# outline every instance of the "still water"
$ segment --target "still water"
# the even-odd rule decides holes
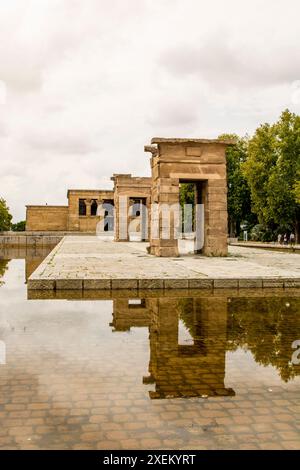
[[[151,291],[139,296],[136,292],[89,293],[93,298],[77,298],[81,293],[64,292],[61,299],[38,298],[42,293],[27,294],[26,279],[48,253],[33,249],[27,252],[11,250],[1,254],[0,263],[0,449],[300,449],[300,343],[295,343],[300,337],[300,291],[293,290],[233,292],[177,291]]]

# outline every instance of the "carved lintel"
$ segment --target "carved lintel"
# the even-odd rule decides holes
[[[157,146],[151,145],[147,145],[143,147],[145,152],[150,152],[152,155],[154,157],[158,155],[158,150]]]

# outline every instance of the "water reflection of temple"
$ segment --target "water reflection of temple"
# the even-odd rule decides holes
[[[149,327],[151,320],[151,308],[149,299],[119,299],[113,299],[113,319],[110,325],[113,329],[113,331],[128,331],[134,327]]]
[[[225,351],[234,351],[239,348],[247,348],[253,355],[254,360],[261,365],[275,367],[283,380],[288,381],[300,374],[300,365],[291,364],[292,344],[295,339],[300,338],[300,296],[288,298],[288,293],[282,292],[268,298],[257,296],[257,291],[254,297],[241,297],[235,293],[231,296],[213,293],[206,296],[190,297],[182,292],[182,296],[166,297],[155,297],[143,299],[130,299],[120,298],[113,301],[114,308],[112,326],[115,331],[128,331],[134,327],[149,327],[150,355],[149,374],[142,379],[145,384],[153,384],[156,389],[149,392],[151,398],[206,396],[226,396],[234,395],[234,390],[225,386]]]
[[[143,380],[146,385],[151,383],[154,390],[149,393],[152,398],[172,396],[207,396],[230,395],[234,392],[224,384],[225,378],[225,354],[240,349],[250,352],[254,361],[259,365],[273,368],[284,382],[288,382],[300,375],[300,364],[293,362],[292,357],[296,350],[292,346],[296,340],[300,340],[300,300],[299,289],[271,289],[217,290],[213,291],[197,290],[184,290],[124,291],[120,290],[108,291],[49,291],[28,291],[28,298],[35,299],[104,300],[113,300],[113,316],[111,324],[113,331],[128,332],[135,327],[143,327],[149,329],[150,360],[148,373]]]
[[[156,398],[198,396],[212,396],[233,395],[234,391],[224,386],[225,370],[225,358],[227,335],[227,300],[222,298],[169,298],[164,297],[148,299],[122,299],[114,300],[113,322],[111,324],[115,330],[126,331],[135,326],[149,326],[150,355],[149,374],[143,380],[145,384],[155,384],[155,391],[149,392],[151,398]]]
[[[226,299],[210,298],[195,298],[177,299],[159,298],[156,302],[152,311],[152,319],[150,327],[150,355],[149,376],[144,378],[144,382],[155,382],[155,392],[150,392],[151,398],[158,398],[192,396],[213,396],[234,395],[233,390],[226,388],[224,384],[225,374],[225,359],[227,332],[227,308]],[[180,336],[180,329],[184,331]]]

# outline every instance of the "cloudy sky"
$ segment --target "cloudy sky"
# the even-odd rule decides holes
[[[7,200],[16,221],[25,218],[25,204],[66,204],[67,188],[109,188],[112,173],[132,173],[136,175],[150,175],[149,156],[142,151],[153,136],[176,137],[215,137],[224,132],[252,133],[260,123],[277,119],[281,111],[287,107],[294,112],[300,112],[300,41],[299,28],[300,0],[95,0],[0,0],[0,195]]]

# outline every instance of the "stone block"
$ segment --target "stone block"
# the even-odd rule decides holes
[[[284,283],[283,279],[276,278],[272,279],[270,278],[267,278],[263,279],[263,288],[282,288],[284,287]]]
[[[79,279],[57,279],[56,282],[56,290],[68,290],[72,289],[77,290],[82,290],[83,286],[83,281]]]
[[[262,279],[253,279],[247,278],[249,279],[239,279],[239,288],[262,288],[263,286]]]
[[[159,202],[162,203],[174,204],[179,202],[179,193],[173,194],[175,193],[160,193],[159,196]]]
[[[156,245],[164,248],[166,247],[170,247],[176,248],[178,244],[178,240],[174,239],[160,239],[159,241],[158,239]]]
[[[138,283],[137,279],[112,279],[112,289],[137,289],[138,287]]]
[[[213,280],[211,279],[189,279],[188,284],[189,282],[189,288],[194,289],[212,289],[213,287]]]
[[[215,279],[214,282],[214,288],[218,289],[219,288],[238,288],[238,279],[229,279],[223,278],[225,279]]]
[[[186,289],[189,287],[188,284],[188,279],[165,279],[164,281],[164,285],[165,289]]]
[[[292,278],[288,279],[285,279],[284,282],[284,287],[287,288],[299,288],[300,286],[300,278]]]
[[[83,289],[86,290],[96,290],[107,289],[111,289],[111,280],[109,279],[85,279],[83,282]]]
[[[151,253],[151,254],[155,254],[156,256],[163,257],[179,257],[178,246],[170,247],[164,247],[158,246],[160,247],[155,247],[155,253]]]
[[[186,146],[185,152],[187,156],[196,156],[201,157],[201,156],[203,153],[203,148],[201,147],[192,147],[188,146],[187,148]]]
[[[139,289],[163,289],[164,287],[164,283],[163,279],[141,279],[138,281],[138,285]]]
[[[28,282],[27,287],[28,285],[28,290],[54,290],[55,288],[55,280],[49,279],[29,279]]]

